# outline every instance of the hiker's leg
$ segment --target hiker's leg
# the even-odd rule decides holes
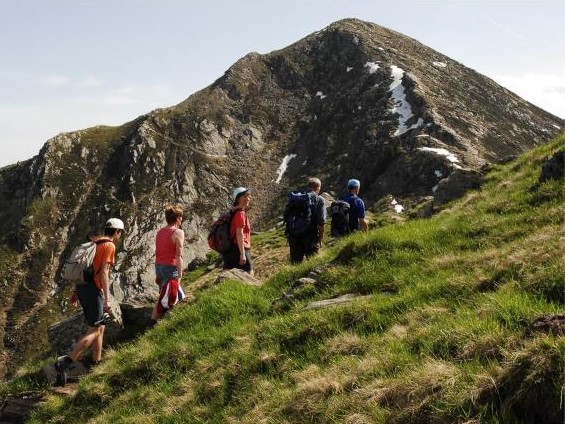
[[[93,344],[95,340],[99,337],[99,329],[104,326],[92,327],[89,326],[87,332],[75,345],[72,352],[68,356],[74,361],[78,361],[85,350]]]
[[[306,238],[305,238],[304,242],[305,256],[309,257],[317,253],[318,253],[319,249],[318,239],[317,235],[313,235]]]
[[[101,359],[102,352],[103,346],[103,337],[105,329],[105,325],[100,325],[98,328],[97,336],[95,336],[95,337],[92,344],[92,355],[93,363],[98,363]]]
[[[98,339],[102,340],[104,330],[104,326],[101,321],[103,319],[104,309],[103,311],[104,300],[101,291],[93,284],[77,285],[77,294],[81,303],[86,323],[88,327],[87,333],[78,341],[73,350],[69,356],[75,361],[79,360],[85,349],[89,347],[93,346],[93,350],[98,349],[96,345]]]
[[[290,257],[291,263],[295,264],[302,262],[304,254],[303,247],[300,239],[290,236],[288,240],[290,251]]]

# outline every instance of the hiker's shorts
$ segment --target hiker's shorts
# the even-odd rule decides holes
[[[97,327],[102,324],[98,323],[102,320],[103,313],[104,301],[102,293],[92,282],[88,284],[80,285],[76,285],[76,293],[83,310],[86,324],[91,327]]]
[[[176,266],[168,265],[155,264],[156,281],[161,289],[170,279],[178,280],[178,270]]]

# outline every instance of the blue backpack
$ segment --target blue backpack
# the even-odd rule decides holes
[[[313,227],[313,218],[315,201],[316,197],[310,193],[292,192],[288,196],[288,201],[284,215],[284,221],[286,225],[285,235],[289,236],[300,237],[305,235],[312,231]]]

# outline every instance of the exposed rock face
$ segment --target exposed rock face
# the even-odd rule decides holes
[[[303,184],[308,175],[321,177],[325,191],[338,195],[349,177],[362,180],[362,195],[368,205],[390,194],[402,198],[434,196],[433,188],[456,171],[475,173],[484,165],[517,154],[553,137],[564,124],[560,119],[524,101],[487,78],[406,36],[370,23],[344,19],[285,48],[262,56],[253,52],[240,60],[213,84],[173,107],[154,111],[119,127],[97,127],[57,136],[47,142],[36,158],[0,170],[0,282],[5,289],[0,308],[4,359],[14,351],[20,358],[38,356],[47,349],[46,326],[70,314],[59,277],[63,259],[86,235],[98,231],[109,216],[120,217],[126,222],[128,233],[112,276],[112,292],[120,303],[155,291],[153,265],[155,231],[164,224],[163,205],[171,201],[187,208],[185,261],[205,255],[207,229],[214,218],[230,205],[229,192],[239,185],[253,187],[252,225],[256,229],[272,225],[280,213],[285,191]]]
[[[467,191],[471,189],[477,189],[481,186],[483,178],[480,172],[469,169],[457,169],[446,178],[440,180],[435,191],[434,200],[434,205],[439,206],[462,196]]]
[[[557,152],[551,157],[547,159],[542,168],[542,172],[540,178],[540,183],[552,179],[565,179],[565,151],[562,150]]]

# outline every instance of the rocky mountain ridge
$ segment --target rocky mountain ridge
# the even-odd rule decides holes
[[[36,158],[0,169],[1,282],[7,290],[1,308],[3,312],[3,357],[36,357],[45,351],[46,326],[71,313],[65,300],[66,288],[59,280],[61,265],[70,248],[103,225],[108,216],[122,217],[128,228],[128,236],[120,251],[112,282],[112,292],[119,302],[155,291],[152,265],[154,232],[163,224],[162,206],[170,201],[187,207],[185,258],[189,260],[206,254],[206,228],[228,206],[231,188],[242,185],[253,188],[252,222],[255,228],[267,228],[278,220],[287,190],[302,185],[308,175],[321,177],[325,190],[339,195],[347,178],[360,178],[364,200],[370,207],[391,197],[408,210],[434,195],[454,177],[479,175],[483,166],[505,159],[549,140],[562,129],[564,121],[532,105],[487,78],[408,37],[367,22],[347,18],[280,50],[264,55],[251,53],[234,64],[219,80],[175,106],[156,110],[118,127],[96,127],[57,136],[47,142]]]

